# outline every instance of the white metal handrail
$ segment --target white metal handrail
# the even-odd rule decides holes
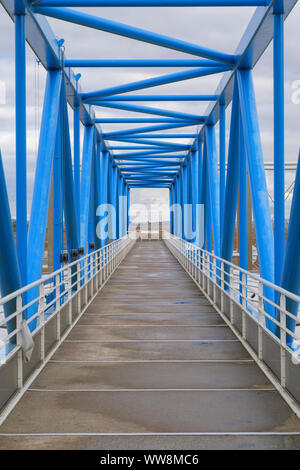
[[[291,319],[296,323],[297,318],[286,308],[288,299],[300,305],[300,297],[262,278],[256,274],[245,270],[197,246],[167,232],[164,232],[164,240],[169,249],[207,297],[221,314],[225,320],[239,336],[243,343],[266,373],[264,361],[263,341],[262,333],[269,335],[280,347],[280,369],[279,386],[281,393],[286,387],[286,360],[289,356],[294,365],[300,363],[300,337],[297,329],[294,331],[290,329],[287,323],[287,319]],[[257,325],[257,353],[253,350],[247,342],[247,316]],[[233,315],[233,303],[238,304],[241,314],[241,335],[236,327]],[[230,308],[229,318],[225,314],[224,306],[226,296],[229,300]],[[275,298],[269,298],[266,292],[266,286]],[[219,304],[217,300],[217,291],[219,296]],[[296,413],[300,415],[300,407]],[[276,312],[275,318],[271,315]],[[273,331],[269,330],[272,324]]]
[[[11,332],[1,338],[2,346],[0,351],[2,363],[9,360],[20,347],[20,338],[21,324],[30,308],[34,311],[26,321],[31,327],[33,334],[44,328],[45,324],[56,315],[76,296],[80,296],[82,291],[86,297],[87,293],[86,287],[88,282],[92,280],[95,276],[100,275],[99,290],[130,249],[134,241],[134,237],[126,235],[122,238],[112,242],[105,246],[84,256],[54,272],[0,299],[0,305],[3,309],[8,302],[15,302],[16,309],[11,315],[7,316],[0,320],[0,327],[5,327],[9,322],[14,321],[16,325]],[[16,341],[12,342],[13,337]]]

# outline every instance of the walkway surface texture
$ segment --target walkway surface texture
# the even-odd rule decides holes
[[[137,242],[133,249],[89,307],[67,338],[0,429],[0,448],[45,449],[156,449],[300,448],[300,426],[298,420],[243,347],[161,241],[155,241]]]

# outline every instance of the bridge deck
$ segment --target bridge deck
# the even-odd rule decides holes
[[[0,449],[25,449],[115,449],[156,448],[160,449],[251,448],[300,448],[300,434],[299,421],[262,373],[228,327],[180,266],[161,241],[137,243],[131,252],[89,308],[0,429]]]

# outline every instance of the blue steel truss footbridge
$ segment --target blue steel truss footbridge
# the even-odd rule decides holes
[[[284,96],[284,21],[298,2],[294,0],[0,0],[15,25],[16,224],[13,228],[3,163],[0,157],[0,284],[1,290],[0,449],[161,448],[300,448],[300,382],[298,316],[300,296],[300,162],[297,167],[287,234],[285,213]],[[159,7],[257,7],[235,51],[227,53],[105,18],[105,7],[155,7],[159,15]],[[52,32],[47,17],[94,30],[102,31],[178,52],[178,59],[107,59],[67,58],[67,45]],[[270,208],[252,72],[270,43],[273,49],[273,70],[268,71],[273,82],[274,148],[274,225]],[[26,42],[47,72],[31,209],[27,214]],[[130,191],[134,188],[169,188],[170,230],[156,241],[140,240],[130,228]],[[114,67],[124,71],[130,68],[178,69],[151,78],[90,91],[80,89],[80,76],[72,70],[101,70]],[[188,80],[218,74],[223,76],[214,94],[191,94]],[[178,82],[186,82],[187,94],[155,94],[153,88]],[[181,102],[208,102],[204,114],[180,112]],[[256,271],[248,251],[255,233],[258,260]],[[95,110],[108,109],[115,113],[113,118],[96,118]],[[176,103],[176,111],[152,106],[148,103]],[[102,131],[101,125],[125,124],[121,130]],[[69,109],[73,112],[73,144],[70,136]],[[49,263],[48,273],[42,268],[47,250]],[[83,149],[80,145],[80,127],[84,128]],[[82,7],[101,7],[101,11]],[[238,253],[233,251],[238,239]]]

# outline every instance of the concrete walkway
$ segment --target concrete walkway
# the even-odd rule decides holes
[[[300,448],[300,426],[299,421],[252,360],[246,351],[209,303],[203,296],[162,242],[157,241],[137,243],[128,256],[93,302],[48,364],[0,429],[0,449],[240,449],[281,449]]]

